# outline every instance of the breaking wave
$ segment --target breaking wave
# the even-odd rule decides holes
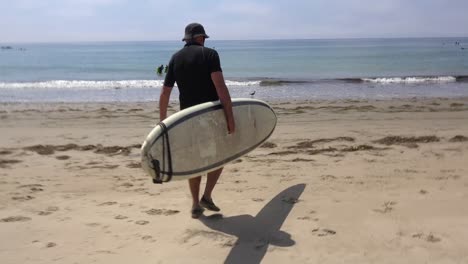
[[[117,89],[150,88],[160,88],[163,84],[163,80],[125,80],[113,81],[109,80],[103,81],[74,80],[50,80],[52,81],[30,82],[0,82],[0,89],[71,89]],[[227,86],[250,86],[259,85],[261,81],[234,81],[226,80]]]
[[[435,76],[433,77],[397,77],[375,78],[363,78],[362,81],[367,82],[383,84],[408,84],[431,83],[440,83],[457,82],[457,77],[455,76]]]
[[[297,84],[307,84],[340,83],[352,83],[356,84],[363,83],[388,84],[413,84],[436,83],[466,82],[468,82],[468,76],[407,76],[405,77],[380,77],[358,78],[346,78],[324,79],[302,80],[280,79],[265,79],[260,82],[260,86],[275,86]]]
[[[436,83],[468,82],[468,76],[416,76],[414,77],[383,77],[361,78],[346,78],[324,79],[312,79],[308,80],[300,79],[287,79],[259,78],[247,80],[226,80],[227,87],[272,86],[277,86],[303,84],[341,83],[364,83],[387,84],[413,84]],[[0,82],[0,89],[87,89],[92,90],[125,89],[160,88],[163,84],[163,80],[106,80],[102,81],[86,80],[52,80],[50,81],[26,82]]]

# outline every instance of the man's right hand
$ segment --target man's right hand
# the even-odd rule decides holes
[[[228,134],[232,134],[235,133],[235,123],[233,122],[228,122],[227,124]]]

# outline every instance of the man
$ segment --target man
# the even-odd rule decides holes
[[[235,132],[235,125],[232,108],[231,98],[225,83],[218,54],[215,50],[204,47],[205,39],[210,37],[205,32],[204,28],[201,24],[195,23],[191,23],[185,27],[185,35],[182,40],[186,42],[185,46],[173,55],[169,63],[168,70],[161,93],[159,102],[160,114],[160,120],[164,120],[167,116],[167,108],[171,92],[176,82],[179,90],[180,110],[202,103],[219,100],[222,104],[227,124],[227,133],[231,134]],[[208,173],[205,191],[200,201],[199,194],[201,180],[201,176],[189,179],[189,185],[192,198],[192,218],[198,218],[203,212],[203,207],[209,210],[216,211],[220,210],[214,203],[211,196],[214,188],[221,174],[223,168]]]

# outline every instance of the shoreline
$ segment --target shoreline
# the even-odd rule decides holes
[[[406,97],[398,97],[375,99],[377,98],[342,98],[334,99],[336,98],[326,99],[317,98],[305,99],[264,99],[252,97],[244,97],[247,98],[251,98],[261,100],[273,104],[283,104],[292,103],[296,104],[319,103],[326,103],[371,102],[408,101],[416,102],[417,101],[442,100],[461,100],[465,101],[468,100],[468,96],[456,96],[454,97],[448,96],[426,97],[418,96],[410,96]],[[98,105],[102,104],[106,105],[110,105],[114,104],[119,105],[144,104],[154,104],[157,106],[158,102],[156,99],[151,101],[133,101],[129,102],[121,101],[96,101],[84,102],[77,101],[67,102],[65,101],[61,102],[55,101],[33,102],[0,102],[0,106],[15,105],[63,105],[67,104],[76,105]],[[175,98],[175,94],[172,94],[170,104],[178,104],[178,98]],[[232,97],[235,98],[242,98],[240,97]]]

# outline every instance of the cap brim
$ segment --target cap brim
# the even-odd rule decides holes
[[[205,34],[196,34],[196,35],[188,37],[187,36],[182,39],[182,41],[186,41],[197,37],[202,36],[206,38],[209,38],[209,36]]]

